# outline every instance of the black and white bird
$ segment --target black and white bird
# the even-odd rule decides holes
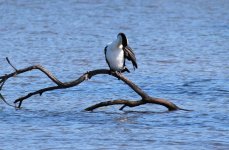
[[[111,43],[106,46],[104,50],[106,61],[108,65],[110,68],[110,70],[120,72],[126,72],[124,71],[130,72],[126,66],[125,65],[125,61],[126,59],[132,62],[133,66],[134,70],[135,69],[138,67],[137,64],[135,54],[134,54],[132,49],[128,45],[128,40],[125,34],[124,33],[120,33],[117,35],[117,39],[116,39]]]

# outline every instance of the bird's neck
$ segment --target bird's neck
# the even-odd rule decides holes
[[[117,38],[115,41],[114,40],[112,44],[114,48],[118,48],[122,49],[123,48],[122,41],[121,39]]]

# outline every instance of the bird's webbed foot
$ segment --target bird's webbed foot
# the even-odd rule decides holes
[[[122,69],[121,73],[126,72],[130,73],[129,69],[125,66],[124,65],[123,71]]]

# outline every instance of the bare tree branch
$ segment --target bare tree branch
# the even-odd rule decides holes
[[[16,69],[10,62],[7,57],[7,62],[13,67],[15,71],[9,74],[6,74],[2,76],[0,76],[1,81],[0,82],[1,86],[0,88],[2,88],[6,80],[16,75],[18,75],[28,71],[35,70],[39,70],[45,74],[48,75],[46,76],[52,80],[56,85],[56,86],[47,87],[30,93],[15,100],[14,103],[18,103],[18,108],[20,108],[23,101],[34,95],[38,94],[42,95],[45,92],[58,89],[63,89],[68,88],[79,85],[82,82],[91,78],[96,75],[103,74],[105,74],[113,76],[121,80],[136,92],[142,99],[137,101],[125,100],[121,99],[117,100],[113,100],[99,103],[91,106],[85,109],[87,111],[91,111],[100,107],[102,107],[112,105],[124,105],[119,109],[122,110],[127,106],[130,107],[134,107],[148,103],[151,103],[160,105],[164,106],[170,110],[170,111],[175,110],[179,110],[180,108],[171,102],[168,101],[164,99],[157,98],[151,97],[147,94],[131,81],[127,78],[121,73],[115,72],[105,69],[99,69],[90,71],[85,73],[75,80],[67,82],[62,82],[57,79],[53,74],[46,69],[40,65],[36,65],[21,69]]]
[[[6,59],[10,66],[17,72],[17,69],[13,66],[7,56]]]
[[[116,100],[101,102],[97,104],[91,106],[85,109],[87,111],[92,111],[97,108],[106,106],[115,105],[124,105],[119,109],[122,110],[124,106],[133,107],[141,105],[146,103],[146,102],[141,100],[137,101],[124,100],[120,99],[121,100]]]

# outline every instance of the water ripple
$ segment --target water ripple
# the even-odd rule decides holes
[[[74,80],[87,71],[100,68],[108,68],[104,58],[104,46],[115,38],[118,32],[125,32],[129,38],[129,42],[136,55],[139,66],[137,70],[125,75],[152,96],[166,98],[180,106],[195,111],[189,112],[184,111],[168,112],[163,106],[151,105],[146,105],[134,108],[125,108],[125,111],[119,111],[119,106],[104,107],[94,112],[86,112],[82,109],[98,102],[119,98],[132,99],[140,99],[128,86],[116,79],[105,75],[97,76],[90,80],[70,89],[52,91],[45,93],[41,96],[34,96],[24,101],[22,110],[15,110],[0,103],[0,137],[1,149],[92,149],[212,149],[228,149],[228,133],[229,87],[228,82],[229,76],[228,25],[229,15],[228,11],[229,3],[223,0],[215,1],[200,0],[192,1],[142,1],[138,0],[132,1],[76,1],[72,0],[66,1],[29,1],[9,0],[0,2],[0,74],[10,73],[12,69],[5,60],[8,56],[12,62],[18,68],[40,63],[62,81]],[[41,73],[36,71],[32,71],[9,80],[1,93],[11,104],[15,99],[28,93],[54,84]],[[126,63],[129,68],[132,64]]]

